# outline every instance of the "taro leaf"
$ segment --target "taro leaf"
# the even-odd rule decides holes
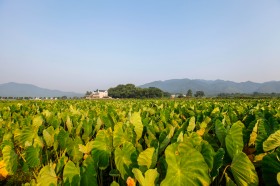
[[[280,171],[280,163],[279,156],[280,158],[280,153],[275,152],[267,155],[263,158],[261,168],[262,166],[262,174],[264,182],[267,185],[278,185],[277,179],[277,175]]]
[[[184,143],[180,143],[176,142],[168,146],[165,151],[166,161],[168,166],[167,170],[167,174],[165,178],[161,183],[162,186],[177,185],[177,186],[190,185],[210,185],[210,179],[208,173],[208,166],[203,157],[197,150],[190,145]]]
[[[91,154],[92,152],[92,157],[93,157],[95,162],[100,169],[103,170],[107,168],[109,164],[109,160],[113,146],[112,133],[111,128],[110,128],[106,130],[99,130],[93,144],[93,148]]]
[[[222,145],[223,147],[225,144],[225,138],[227,133],[225,128],[223,124],[220,120],[216,120],[215,123],[215,133],[217,137]]]
[[[159,175],[159,172],[158,174],[157,169],[150,169],[145,172],[145,178],[142,173],[139,169],[135,168],[134,167],[132,171],[136,179],[140,184],[140,186],[155,186],[155,181]]]
[[[192,116],[189,121],[189,126],[188,124],[187,130],[188,132],[192,132],[195,128],[195,118],[196,117]]]
[[[19,146],[23,148],[27,146],[31,146],[33,142],[35,135],[36,134],[34,130],[31,126],[26,126],[28,127],[24,127],[21,131],[20,129],[16,129],[14,133],[14,137],[17,144],[19,144]]]
[[[60,130],[58,135],[57,138],[59,145],[62,150],[65,150],[67,146],[68,142],[70,138],[69,137],[69,133],[63,129],[61,130]]]
[[[125,132],[123,129],[123,124],[121,123],[119,123],[114,126],[113,139],[113,145],[115,148],[121,145],[125,142],[127,141],[128,142],[132,142],[133,136],[133,134],[131,133],[129,133],[130,128],[127,128]]]
[[[96,133],[100,130],[101,126],[105,123],[99,118],[101,117],[98,117],[96,123],[93,133],[94,134]]]
[[[142,137],[143,127],[142,121],[141,119],[140,112],[135,112],[131,115],[130,119],[130,123],[133,124],[135,133],[136,133],[136,141],[137,141]]]
[[[92,158],[88,158],[84,160],[82,165],[80,169],[81,169],[81,185],[98,186],[97,179],[97,175],[93,159]]]
[[[239,122],[234,123],[231,127],[226,137],[226,148],[229,155],[232,159],[234,156],[234,155],[240,152],[242,152],[244,144],[243,143],[243,135],[242,131],[244,127],[244,124],[242,122],[238,121]]]
[[[153,160],[155,149],[154,147],[150,147],[152,148],[148,148],[140,153],[137,159],[138,165],[141,166],[146,166],[148,170],[150,168],[152,168],[150,167],[156,163],[153,162],[154,158]]]
[[[45,166],[41,169],[37,178],[37,180],[38,186],[56,186],[57,184],[57,178],[56,174],[54,170],[54,166],[51,164],[46,166]]]
[[[90,120],[88,121],[84,120],[82,125],[83,133],[82,138],[85,142],[89,142],[88,141],[90,137],[91,132],[92,134],[92,126],[91,122],[93,121]]]
[[[237,184],[238,185],[248,185],[252,186],[256,185],[257,186],[259,182],[258,176],[254,166],[250,160],[245,153],[241,152],[239,153],[234,155],[232,163],[230,167],[235,181]]]
[[[79,151],[85,154],[90,154],[90,153],[93,148],[93,146],[94,142],[92,141],[89,142],[85,145],[80,144],[78,145],[79,147]]]
[[[136,152],[136,150],[132,143],[128,142],[125,142],[123,145],[122,149],[119,147],[116,148],[115,153],[115,161],[116,167],[120,173],[122,178],[122,179],[127,180],[125,179],[129,176],[132,176],[132,171],[131,173],[132,167],[130,166],[133,162],[132,161],[132,157]]]
[[[69,148],[67,148],[67,152],[69,155],[71,159],[74,163],[78,163],[83,157],[83,153],[79,151],[79,144],[83,143],[82,142],[82,140],[77,136],[73,142],[72,140],[71,146],[69,143]]]
[[[68,131],[71,135],[71,133],[73,126],[71,119],[69,116],[67,116],[66,125]]]
[[[43,130],[43,137],[48,147],[52,147],[54,143],[54,130],[53,126],[52,126],[48,127],[49,128]]]
[[[258,126],[258,134],[256,140],[256,149],[257,153],[261,153],[264,152],[263,149],[263,142],[267,139],[270,134],[270,130],[268,129],[266,128],[268,128],[268,124],[265,119],[259,119],[257,120]]]
[[[68,161],[68,157],[66,155],[65,157],[65,152],[58,160],[56,167],[56,169],[55,169],[57,174],[59,174],[63,169],[63,168],[67,162]]]
[[[160,137],[161,138],[163,139],[159,139],[160,144],[159,149],[159,154],[164,151],[169,144],[172,137],[173,137],[175,129],[175,127],[172,127],[174,126],[168,124],[165,130],[161,132]]]
[[[211,115],[217,115],[215,114],[220,113],[220,111],[219,107],[217,107],[213,109],[211,113]]]
[[[209,168],[209,170],[212,170],[213,166],[213,162],[215,153],[213,147],[206,141],[202,141],[201,146],[201,154],[203,155],[204,159],[207,164]]]
[[[35,134],[34,139],[33,145],[34,147],[38,147],[43,148],[44,146],[44,142],[42,137],[37,135],[38,134]]]
[[[210,173],[210,174],[213,179],[213,181],[216,177],[217,176],[219,175],[219,170],[222,166],[223,165],[223,161],[225,153],[225,150],[222,148],[220,148],[216,153],[214,157],[213,163],[213,167]]]
[[[43,118],[41,116],[37,116],[33,118],[32,123],[32,127],[36,128],[37,131],[38,129],[43,123]]]
[[[232,182],[232,180],[225,171],[226,186],[236,186],[236,184],[235,184],[233,180]]]
[[[119,184],[115,181],[114,181],[109,185],[112,186],[119,186]]]
[[[6,169],[6,165],[3,159],[1,162],[0,160],[0,182],[3,178],[4,180],[8,175],[9,174],[7,170]]]
[[[28,146],[30,147],[27,147],[25,151],[24,156],[29,167],[32,168],[38,167],[40,164],[40,148],[38,147]]]
[[[5,146],[2,151],[3,157],[4,162],[6,166],[6,170],[8,171],[9,175],[13,175],[16,171],[18,166],[18,156],[15,152],[13,148],[10,146]]]
[[[72,161],[68,161],[64,168],[63,173],[63,181],[64,185],[68,186],[69,185],[75,185],[79,186],[80,184],[80,171],[79,167],[76,167],[74,163]]]
[[[263,150],[266,152],[274,149],[280,146],[280,130],[277,130],[277,131],[269,136],[263,143]]]
[[[257,122],[254,127],[251,134],[250,133],[250,137],[248,146],[255,145],[255,144],[257,137],[258,133],[257,135],[258,131],[258,122]]]

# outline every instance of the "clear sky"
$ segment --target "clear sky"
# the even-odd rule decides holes
[[[213,80],[217,79],[230,80],[238,82],[247,81],[261,82],[275,80],[280,80],[280,0],[91,0],[87,1],[67,0],[0,0],[0,83],[12,82],[29,83],[45,88],[79,92],[83,93],[87,90],[104,89],[121,84],[131,83],[138,85],[158,80],[177,79],[185,78]]]

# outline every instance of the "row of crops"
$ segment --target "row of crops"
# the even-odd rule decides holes
[[[160,186],[179,185],[279,185],[280,178],[280,100],[148,100],[70,101],[63,101],[4,101],[0,103],[0,185],[109,185],[114,186],[123,185]]]

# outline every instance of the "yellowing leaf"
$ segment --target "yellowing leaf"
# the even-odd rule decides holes
[[[251,145],[255,145],[256,137],[257,139],[258,126],[258,122],[257,122],[254,127],[252,133],[250,134],[249,147]]]
[[[6,169],[6,165],[4,161],[2,161],[4,160],[0,161],[0,180],[4,180],[7,176],[8,175],[8,171]]]
[[[129,177],[128,177],[126,182],[127,184],[127,186],[136,186],[135,180],[133,178]]]
[[[92,141],[91,141],[87,143],[86,146],[81,144],[77,145],[79,146],[79,151],[85,154],[89,154],[93,148],[93,146],[94,142]]]

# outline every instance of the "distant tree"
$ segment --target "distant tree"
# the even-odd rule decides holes
[[[186,96],[188,97],[192,97],[193,94],[191,89],[190,88],[187,92]]]
[[[197,97],[201,97],[205,96],[205,95],[204,91],[196,91],[195,95],[193,96]]]
[[[108,94],[110,97],[117,98],[161,98],[164,96],[164,92],[160,89],[155,87],[143,88],[136,87],[135,85],[131,84],[128,84],[124,85],[119,85],[116,87],[108,89]]]
[[[67,96],[62,96],[61,99],[67,99]]]
[[[88,96],[92,94],[92,92],[90,91],[86,91],[86,94],[84,95]]]
[[[183,94],[181,93],[179,93],[177,97],[179,98],[183,98]]]

